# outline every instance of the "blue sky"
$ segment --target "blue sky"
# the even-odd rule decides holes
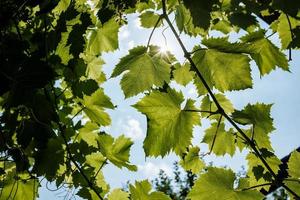
[[[248,89],[243,91],[226,93],[227,97],[231,100],[236,109],[241,109],[249,103],[261,102],[274,104],[272,108],[272,115],[276,129],[271,135],[271,140],[276,154],[280,157],[284,156],[300,145],[300,134],[298,126],[300,122],[300,89],[300,69],[298,65],[300,62],[300,52],[293,51],[293,61],[290,62],[290,72],[284,72],[278,69],[263,77],[260,77],[259,71],[253,62],[251,66],[254,86],[253,89]],[[138,172],[130,172],[125,169],[120,169],[110,164],[104,167],[103,171],[107,182],[114,188],[123,186],[127,180],[131,181],[145,179],[152,179],[157,176],[160,169],[165,170],[167,174],[171,174],[172,170],[172,164],[177,158],[173,153],[163,158],[146,158],[142,147],[146,132],[146,117],[130,106],[139,100],[144,95],[139,95],[136,97],[125,99],[119,84],[120,77],[109,80],[103,86],[105,91],[111,98],[113,103],[119,106],[114,110],[109,112],[112,118],[112,125],[103,129],[115,136],[123,134],[131,138],[135,142],[131,149],[131,162],[138,166]],[[129,49],[137,45],[146,45],[151,29],[144,29],[139,26],[139,20],[136,15],[129,16],[129,24],[121,28],[119,35],[119,50],[102,56],[106,63],[103,68],[108,78],[114,67],[119,61],[119,59],[127,54]],[[158,45],[170,50],[176,56],[179,61],[184,62],[183,55],[175,39],[169,29],[164,30],[164,34],[167,39],[166,42],[162,34],[163,29],[157,28],[150,43]],[[206,163],[213,161],[216,166],[229,166],[235,171],[239,171],[246,163],[244,158],[247,153],[246,151],[240,153],[238,150],[236,154],[232,159],[230,156],[216,157],[212,155],[205,158]],[[208,121],[203,121],[202,126],[194,128],[194,135],[193,144],[199,144],[203,135],[204,131],[209,125]],[[186,97],[197,99],[195,87],[190,83],[186,88],[172,83],[175,88],[182,91]],[[60,199],[58,192],[49,192],[43,187],[40,195],[40,199]],[[191,50],[193,46],[199,44],[200,38],[191,38],[181,35],[183,41],[187,48]],[[201,152],[207,152],[207,145],[200,144]],[[278,44],[278,37],[275,35],[270,39]],[[232,39],[237,37],[233,34]]]

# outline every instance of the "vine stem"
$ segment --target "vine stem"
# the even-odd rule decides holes
[[[104,166],[106,164],[107,164],[108,159],[106,158],[100,166],[96,173],[94,177],[96,178],[101,170]]]
[[[274,179],[274,184],[278,184],[277,176],[270,166],[264,158],[255,144],[243,131],[231,118],[224,110],[216,98],[206,81],[196,66],[182,41],[170,20],[167,13],[166,4],[166,0],[162,0],[162,7],[163,13],[161,16],[165,19],[167,23],[170,27],[183,52],[184,53],[184,57],[188,60],[191,65],[192,69],[194,70],[210,96],[217,107],[219,113],[225,117],[228,121],[241,135],[246,141],[252,149],[257,157],[258,157],[270,173]],[[297,198],[300,199],[299,195],[298,195],[286,185],[282,184],[282,187],[292,194]]]
[[[294,39],[294,35],[292,31],[292,27],[290,19],[288,15],[289,14],[285,14],[287,19],[290,31],[291,35],[291,39]],[[292,59],[291,46],[289,49],[289,61],[293,60]]]
[[[149,37],[147,44],[147,50],[149,48],[150,42],[155,30],[157,27],[159,23],[162,19],[162,15],[160,15],[156,23],[155,24],[155,25],[152,30]]]
[[[92,182],[89,179],[85,174],[81,167],[79,165],[74,158],[72,154],[67,141],[64,132],[65,134],[65,128],[59,123],[58,125],[63,139],[66,146],[67,154],[68,152],[69,156],[70,159],[78,170],[79,170],[80,173],[87,183],[90,188],[94,191],[99,198],[101,200],[103,200],[103,198],[99,193]]]
[[[213,138],[213,139],[210,150],[208,154],[211,154],[213,150],[217,136],[219,129],[222,118],[222,115],[220,115],[217,125],[217,126],[214,137]]]
[[[272,183],[263,183],[265,184],[261,184],[253,186],[246,188],[241,189],[241,191],[245,191],[257,188],[259,187],[272,185]]]
[[[59,130],[63,139],[65,146],[66,144],[66,149],[67,153],[69,156],[69,158],[78,170],[81,175],[85,180],[90,188],[93,190],[100,200],[104,200],[102,196],[101,196],[97,190],[94,185],[86,175],[83,170],[76,161],[72,154],[67,140],[65,136],[65,128],[60,122],[58,116],[56,122],[58,125]],[[54,88],[52,84],[53,95],[54,97],[55,108],[53,108],[57,111],[59,110],[58,107],[57,101]]]

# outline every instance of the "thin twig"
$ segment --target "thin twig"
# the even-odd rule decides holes
[[[58,119],[59,119],[58,117],[56,122],[58,126],[60,133],[61,137],[62,136],[65,146],[66,144],[66,149],[67,153],[69,156],[69,158],[71,161],[75,166],[78,170],[81,175],[85,180],[90,188],[93,190],[100,200],[103,200],[103,198],[97,190],[97,189],[94,185],[86,175],[83,170],[76,161],[76,160],[73,156],[67,140],[65,136],[65,128]],[[55,91],[53,85],[51,85],[53,92],[54,95],[55,109],[57,112],[59,111],[57,101],[55,94]]]
[[[255,124],[253,124],[252,129],[251,140],[254,141],[254,137],[255,131],[254,132],[255,128]]]
[[[287,178],[282,181],[285,181],[296,182],[300,183],[300,179],[291,178]]]
[[[154,32],[162,18],[162,16],[160,15],[157,21],[150,34],[147,44],[147,50],[149,48],[150,42]]]
[[[191,54],[189,55],[193,54],[198,51],[205,50],[209,50],[206,48],[198,48],[188,53]]]
[[[241,191],[245,191],[253,189],[260,187],[271,185],[274,184],[272,182],[270,183],[266,183],[253,186],[246,188],[241,189]]]
[[[10,189],[10,191],[9,196],[8,194],[7,200],[9,200],[11,195],[12,195],[12,192],[14,188],[17,181],[15,178],[11,191]],[[3,187],[3,189],[4,189],[4,188]]]
[[[213,150],[213,149],[216,139],[220,125],[222,119],[222,115],[220,115],[217,125],[217,126],[213,140],[211,146],[210,150],[208,154],[211,154]]]
[[[107,159],[108,161],[107,157],[100,166],[94,177],[95,177],[95,180],[101,170],[104,166],[106,163],[107,165]]]
[[[292,31],[292,27],[290,19],[288,15],[289,14],[284,14],[286,15],[290,30],[291,36],[292,41],[294,39],[294,35]],[[289,47],[289,61],[293,60],[292,59],[292,56],[291,47]]]
[[[195,112],[206,113],[213,114],[217,114],[220,112],[216,111],[207,111],[203,110],[189,109],[185,109],[182,111],[191,112]]]
[[[58,98],[71,86],[68,86],[62,90],[61,93],[60,93],[55,97]]]
[[[87,107],[83,107],[70,119],[72,120],[86,108]]]

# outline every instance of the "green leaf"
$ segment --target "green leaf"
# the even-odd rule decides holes
[[[288,66],[288,62],[286,56],[271,42],[268,39],[264,38],[264,34],[260,31],[252,33],[251,33],[241,38],[242,41],[248,43],[249,45],[249,49],[251,57],[254,59],[260,71],[261,76],[269,73],[276,68],[276,66],[281,68],[286,71],[290,70],[289,69]]]
[[[187,64],[183,64],[185,65],[181,66],[173,71],[174,80],[179,84],[183,85],[184,86],[185,86],[193,80],[194,74],[194,73],[190,71],[190,66]]]
[[[110,124],[111,120],[109,116],[104,110],[104,108],[107,108],[114,109],[114,106],[111,102],[110,98],[104,94],[104,92],[102,88],[100,88],[90,96],[84,96],[83,99],[84,110],[85,114],[89,117],[91,121],[97,123],[98,125],[102,125],[106,126]]]
[[[225,169],[221,168],[216,168],[210,167],[206,173],[201,175],[199,179],[195,183],[187,197],[193,200],[208,200],[206,199],[215,200],[223,199],[238,200],[244,200],[263,199],[264,196],[256,190],[249,190],[243,191],[240,189],[234,189],[234,182],[236,178],[234,173],[230,170]]]
[[[293,41],[292,36],[291,30],[290,31],[288,19],[286,15],[282,13],[278,19],[278,22],[277,31],[281,40],[282,49],[287,49],[292,41]],[[300,26],[300,21],[290,16],[289,17],[290,22],[291,26],[291,29],[294,29],[298,26]]]
[[[126,192],[120,189],[115,189],[108,195],[107,199],[110,200],[128,200],[129,198],[129,194]]]
[[[97,82],[95,80],[91,79],[86,79],[88,80],[81,81],[77,81],[73,83],[71,87],[74,95],[80,97],[78,98],[83,98],[83,95],[88,95],[88,96],[92,94],[99,88]]]
[[[119,26],[117,22],[113,19],[111,19],[111,20],[105,23],[102,27],[98,27],[89,31],[87,35],[87,48],[86,50],[89,54],[94,55],[98,55],[102,53],[103,52],[107,52],[115,50],[118,48],[118,34]]]
[[[160,20],[156,27],[158,27],[162,25],[162,19],[159,18],[161,17],[160,16],[152,11],[147,11],[143,13],[139,16],[141,22],[141,26],[147,28],[149,28],[154,27],[158,20],[161,19]]]
[[[119,136],[116,140],[112,136],[104,134],[106,135],[100,135],[97,140],[99,145],[100,151],[107,159],[115,165],[120,168],[125,167],[132,171],[136,171],[137,167],[134,165],[129,164],[129,154],[130,148],[133,144],[133,142],[128,138],[127,138],[123,135]]]
[[[223,20],[220,20],[211,27],[211,28],[215,30],[220,31],[225,34],[229,34],[231,32],[233,28],[230,23],[226,20],[222,19]]]
[[[250,186],[254,186],[258,185],[272,182],[273,179],[271,174],[268,170],[263,164],[261,160],[253,153],[249,153],[246,158],[248,162],[248,170],[247,174],[249,178],[249,182]],[[278,173],[281,162],[274,154],[266,149],[262,148],[264,149],[260,149],[262,156],[266,161],[274,172],[276,174]],[[260,187],[268,191],[270,185]]]
[[[130,50],[128,55],[122,58],[112,73],[112,77],[115,77],[119,75],[123,72],[128,70],[121,80],[121,86],[126,98],[139,94],[139,93],[150,89],[154,86],[160,87],[164,85],[165,81],[167,84],[170,80],[170,59],[168,54],[163,54],[159,52],[159,47],[151,46],[150,47],[149,51],[147,51],[147,47],[139,46]]]
[[[86,73],[87,77],[92,79],[96,81],[99,85],[100,84],[107,80],[106,79],[104,72],[102,70],[102,66],[106,63],[101,59],[103,58],[99,57],[90,56],[85,59],[85,60],[87,64]]]
[[[238,27],[243,28],[245,30],[251,30],[257,26],[257,23],[256,16],[253,16],[252,13],[234,12],[229,16],[229,21],[234,25]]]
[[[37,156],[35,159],[35,163],[34,168],[39,176],[44,175],[49,181],[55,179],[59,166],[64,164],[64,160],[65,152],[62,146],[63,142],[58,139],[55,139],[51,138],[48,142],[47,147],[37,154]],[[51,156],[51,159],[49,159],[49,156]]]
[[[192,21],[195,26],[203,28],[205,30],[207,30],[209,28],[210,24],[212,7],[215,2],[214,0],[205,0],[199,1],[187,0],[182,1],[184,2],[185,7],[189,9],[191,13],[192,19]]]
[[[215,50],[210,49],[208,50],[199,50],[194,53],[193,60],[197,65],[198,70],[200,71],[209,85],[213,85],[217,89],[222,92],[226,91],[239,90],[247,89],[252,87],[252,82],[249,63],[250,59],[246,55],[230,53],[226,53]]]
[[[206,130],[205,133],[204,137],[202,141],[203,142],[209,145],[209,149],[211,149],[212,148],[213,140],[214,142],[213,148],[212,151],[213,153],[219,156],[221,155],[222,156],[226,154],[226,153],[233,157],[236,148],[235,143],[235,138],[233,130],[231,128],[229,131],[225,131],[225,125],[224,123],[220,123],[219,128],[217,122],[211,124],[211,127]],[[214,139],[214,137],[215,138],[215,142]]]
[[[224,109],[225,113],[229,114],[233,113],[234,109],[234,108],[230,100],[226,98],[227,97],[223,94],[219,93],[217,94],[215,94],[215,96],[217,100],[223,109]],[[216,105],[213,101],[211,101],[209,96],[207,94],[202,100],[201,106],[200,109],[201,111],[207,111],[214,112],[218,111],[218,109]],[[204,112],[200,115],[203,117],[207,117],[210,116],[210,113],[206,113]],[[213,119],[219,119],[219,115],[214,115],[210,117]]]
[[[39,196],[37,194],[38,190],[39,184],[38,180],[32,179],[26,181],[20,180],[15,180],[12,176],[11,179],[7,180],[5,180],[2,184],[3,189],[1,191],[1,199],[7,199],[22,200],[35,199]]]
[[[197,36],[198,34],[205,35],[206,33],[204,30],[198,27],[195,27],[194,23],[193,25],[193,20],[191,20],[191,14],[190,12],[184,5],[180,4],[176,6],[175,17],[177,27],[180,33],[183,32],[189,35],[190,36]]]
[[[186,171],[191,170],[192,173],[196,174],[202,170],[204,168],[205,164],[199,157],[199,151],[200,151],[199,147],[190,147],[186,155],[181,159],[180,164]]]
[[[274,130],[275,130],[274,126],[273,125],[273,120],[270,116],[270,112],[271,110],[272,104],[264,104],[258,103],[253,105],[249,104],[242,110],[240,111],[235,111],[232,115],[233,120],[237,122],[238,123],[245,125],[253,125],[254,128],[253,131],[247,132],[247,135],[254,139],[259,147],[263,147],[272,150],[271,144],[270,143],[268,134]]]
[[[300,195],[300,173],[299,169],[300,163],[300,153],[296,151],[292,152],[288,162],[288,174],[290,179],[298,180],[298,182],[296,181],[285,181],[285,184],[291,189],[299,195]]]
[[[146,138],[144,142],[144,149],[147,156],[164,156],[172,150],[174,150],[178,155],[184,152],[187,146],[191,145],[191,142],[193,127],[200,124],[200,117],[198,113],[185,111],[184,110],[188,110],[195,109],[194,102],[193,100],[187,100],[183,110],[181,108],[184,98],[182,94],[172,89],[168,89],[167,92],[163,92],[155,91],[151,92],[150,95],[143,97],[138,103],[133,106],[138,110],[147,116],[148,120],[148,125],[147,134]]]
[[[139,182],[137,181],[136,181],[134,186],[132,185],[129,186],[130,191],[132,200],[171,200],[170,197],[169,197],[162,192],[151,192],[151,184],[146,180],[144,180]]]
[[[228,37],[221,37],[219,38],[205,38],[202,40],[202,44],[206,46],[210,49],[214,49],[222,52],[229,53],[249,53],[249,45],[244,43],[240,43],[238,42],[232,43],[228,41]]]
[[[80,128],[78,133],[77,140],[80,142],[82,139],[85,142],[90,146],[97,148],[98,146],[97,142],[97,138],[100,131],[99,128],[100,127],[96,124],[91,122],[87,122],[82,128]]]
[[[99,152],[95,152],[90,154],[85,157],[86,159],[85,163],[90,166],[94,168],[96,172],[97,172],[101,165],[102,166],[105,162],[106,160],[104,156]]]

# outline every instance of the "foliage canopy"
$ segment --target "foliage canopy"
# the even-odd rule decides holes
[[[104,179],[102,171],[103,166],[110,164],[136,171],[137,167],[129,162],[130,148],[134,143],[123,135],[115,138],[99,129],[110,124],[112,120],[106,110],[117,108],[105,93],[102,85],[108,79],[101,69],[104,62],[100,55],[106,52],[112,52],[119,48],[118,32],[127,22],[126,16],[132,13],[139,13],[142,26],[153,30],[146,45],[133,47],[119,62],[114,68],[111,78],[122,76],[120,83],[126,99],[141,93],[146,95],[132,106],[147,117],[147,135],[143,146],[146,156],[163,157],[172,151],[181,159],[180,164],[198,177],[188,196],[190,200],[225,197],[223,199],[262,199],[263,195],[259,191],[268,190],[270,186],[282,186],[292,198],[299,198],[300,194],[299,169],[300,155],[298,151],[293,152],[288,163],[288,175],[282,181],[278,177],[281,162],[275,155],[268,135],[274,130],[273,120],[270,114],[271,106],[263,103],[249,104],[242,110],[236,110],[223,92],[244,90],[253,87],[250,62],[254,61],[263,77],[278,67],[289,72],[287,51],[291,60],[291,50],[300,48],[300,1],[284,0],[205,0],[201,1],[183,0],[62,0],[24,1],[2,0],[0,4],[0,67],[0,104],[1,108],[0,121],[0,161],[1,199],[37,199],[41,177],[53,182],[59,187],[67,183],[78,190],[77,195],[85,199],[110,199],[119,200],[134,199],[170,199],[167,194],[152,191],[151,185],[147,180],[137,181],[129,186],[129,193],[119,189],[111,189]],[[204,118],[211,120],[211,126],[206,130],[202,143],[209,144],[210,152],[218,156],[228,154],[233,156],[236,150],[249,149],[247,177],[237,179],[232,170],[205,166],[199,147],[191,143],[194,127],[199,126]],[[170,52],[162,52],[159,47],[151,45],[151,36],[158,26],[169,26],[181,48],[186,60],[183,64]],[[193,100],[185,98],[183,94],[170,86],[171,80],[183,85],[192,82],[196,85],[201,104],[198,108]],[[180,33],[201,38],[201,42],[189,51],[180,38]],[[266,34],[271,32],[279,35],[281,43],[279,47],[272,42]],[[238,32],[244,32],[243,36],[232,41],[228,36]],[[211,31],[216,31],[224,36],[216,38],[211,36]]]

